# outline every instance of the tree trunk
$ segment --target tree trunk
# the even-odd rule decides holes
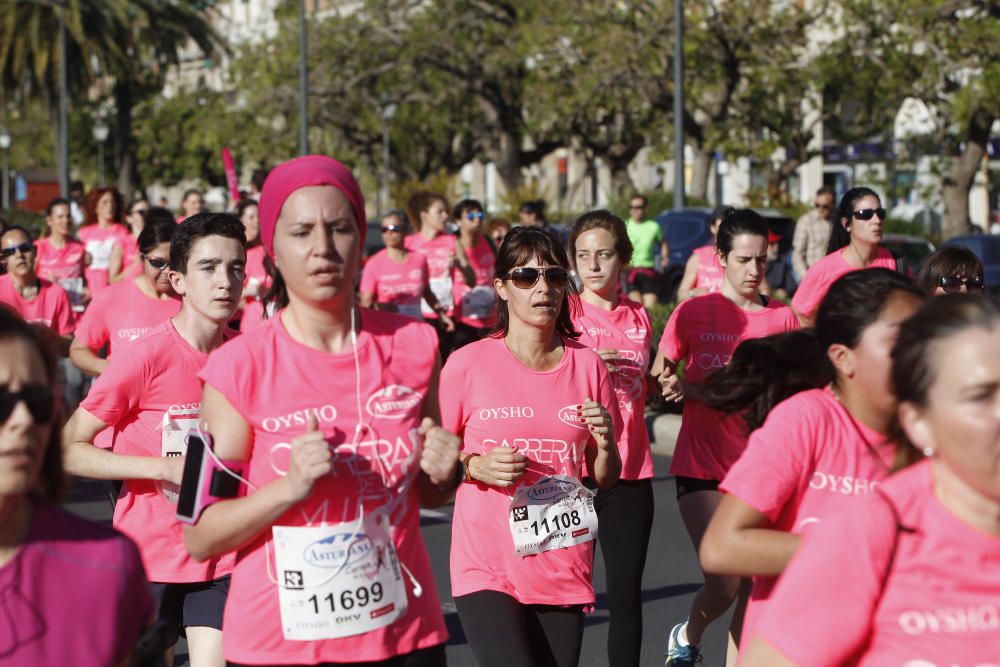
[[[708,187],[709,181],[713,173],[714,154],[712,151],[701,148],[695,148],[692,179],[690,187],[689,198],[693,200],[708,201]]]
[[[634,185],[629,174],[628,169],[631,159],[621,158],[610,159],[605,156],[605,160],[609,167],[611,174],[611,179],[612,197],[618,198],[619,197],[631,196],[635,189]]]
[[[951,166],[943,182],[944,215],[942,222],[942,234],[945,239],[966,233],[970,230],[969,209],[969,194],[976,174],[981,165],[992,124],[995,116],[984,108],[977,108],[969,119],[964,152],[951,158]]]
[[[57,175],[57,182],[60,162],[60,135],[59,112],[59,102],[57,96],[49,95],[45,95],[45,102],[48,112],[48,117],[52,139],[52,155],[54,168],[53,170]]]
[[[136,169],[132,131],[132,118],[134,99],[133,93],[130,83],[126,81],[116,81],[113,92],[115,101],[116,111],[115,133],[119,171],[118,176],[118,189],[128,202],[132,199],[136,191],[135,178]]]
[[[497,172],[507,192],[512,194],[520,187],[522,180],[520,153],[521,147],[521,135],[515,132],[500,130],[499,141],[493,160],[496,166]]]

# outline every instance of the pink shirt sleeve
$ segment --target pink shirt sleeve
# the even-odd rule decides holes
[[[379,266],[377,258],[378,254],[369,259],[362,271],[359,287],[361,293],[376,295],[377,275]]]
[[[73,333],[76,326],[76,316],[72,309],[72,305],[66,292],[60,287],[55,285],[52,287],[56,288],[55,307],[52,319],[52,328],[58,333],[64,337]]]
[[[808,317],[815,316],[817,309],[829,286],[828,273],[826,269],[827,262],[821,260],[809,268],[792,298],[791,305],[796,311]]]
[[[210,353],[206,362],[198,374],[198,378],[222,394],[234,409],[250,424],[251,420],[247,417],[246,410],[248,401],[241,389],[253,385],[249,375],[253,372],[249,364],[239,362],[246,359],[246,351],[242,345],[241,336],[231,342]]]
[[[897,539],[896,519],[884,496],[876,494],[849,510],[836,515],[818,525],[805,536],[798,552],[779,580],[775,591],[757,626],[757,634],[794,663],[813,667],[834,667],[849,663],[868,642],[874,614],[881,598],[884,579]]]
[[[658,349],[668,359],[674,362],[681,362],[687,355],[687,346],[681,321],[682,313],[686,310],[684,302],[675,308],[668,320],[658,345]]]
[[[458,363],[461,357],[452,357],[445,365],[441,372],[439,386],[439,397],[442,426],[445,430],[461,436],[467,419],[464,399],[468,394],[466,387],[468,372],[464,364]]]
[[[152,379],[149,375],[147,366],[138,355],[133,354],[131,348],[124,348],[111,357],[105,370],[95,381],[81,405],[87,411],[110,426],[114,426],[138,408],[138,400]]]
[[[74,336],[95,353],[109,341],[109,328],[106,321],[105,314],[104,300],[97,296],[91,303],[78,322]]]

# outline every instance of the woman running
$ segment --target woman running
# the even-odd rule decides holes
[[[124,201],[122,196],[114,187],[93,189],[87,194],[84,205],[86,222],[78,231],[79,238],[85,245],[90,259],[86,269],[86,280],[92,296],[96,296],[109,285],[109,275],[110,259],[114,246],[127,241],[128,229],[120,222],[124,208]]]
[[[750,412],[748,445],[719,487],[725,495],[706,532],[699,551],[704,571],[719,575],[753,577],[753,586],[743,628],[743,646],[765,609],[775,583],[799,545],[801,536],[860,496],[871,494],[893,471],[910,462],[890,434],[896,407],[891,384],[891,351],[901,323],[916,311],[924,296],[904,275],[883,268],[849,273],[834,282],[820,306],[815,329],[780,337],[748,341],[735,350],[732,363],[709,378],[702,388],[709,406],[726,413]],[[800,391],[802,379],[809,378],[806,391]]]
[[[782,304],[759,293],[766,268],[768,223],[751,209],[730,209],[720,224],[716,238],[717,254],[726,274],[721,292],[702,295],[682,302],[672,313],[659,344],[652,374],[659,376],[664,399],[676,401],[684,397],[685,390],[676,371],[683,360],[686,385],[701,383],[709,373],[725,366],[739,342],[799,328],[794,313]],[[678,507],[697,553],[710,518],[722,500],[717,486],[746,446],[747,435],[738,415],[723,415],[697,400],[686,400],[670,472],[676,476]],[[706,627],[730,607],[742,587],[739,578],[706,574],[704,586],[696,594],[687,620],[674,626],[668,639],[667,665],[688,667],[701,659],[698,647]],[[739,641],[743,594],[729,630],[734,641]]]
[[[195,526],[186,528],[187,549],[199,560],[237,551],[237,561],[225,609],[223,647],[229,665],[308,665],[361,662],[385,666],[444,665],[446,632],[427,552],[419,531],[419,507],[448,502],[459,482],[458,439],[438,427],[436,338],[431,326],[400,315],[357,308],[354,289],[366,228],[364,200],[352,172],[330,157],[312,155],[286,162],[270,172],[260,198],[261,238],[272,264],[279,311],[261,327],[234,339],[211,355],[200,375],[205,384],[200,413],[214,440],[214,456],[235,468],[245,468],[245,494],[208,506]]]
[[[429,269],[427,260],[423,254],[408,250],[404,243],[406,228],[401,212],[395,213],[390,212],[382,220],[380,229],[385,248],[374,255],[365,263],[360,282],[360,303],[363,307],[395,312],[422,320],[421,297],[440,316],[445,328],[454,328],[454,322],[442,310],[429,284]]]
[[[456,349],[481,338],[496,322],[497,298],[492,283],[496,259],[496,253],[483,233],[483,223],[484,215],[482,205],[478,200],[466,199],[456,205],[453,212],[453,218],[459,226],[458,245],[463,249],[475,278],[473,287],[464,282],[464,273],[457,268],[453,269],[453,296],[456,323],[455,342]]]
[[[607,210],[586,213],[577,220],[570,238],[576,271],[582,285],[580,297],[573,305],[573,327],[582,332],[579,342],[595,350],[606,362],[623,422],[623,430],[617,441],[623,468],[619,480],[611,489],[597,491],[595,503],[600,525],[599,540],[605,563],[609,615],[608,658],[610,666],[639,665],[642,639],[642,609],[641,584],[654,512],[652,485],[653,463],[644,414],[652,328],[648,314],[640,303],[621,296],[621,277],[631,261],[632,247],[624,222]]]
[[[129,236],[121,240],[112,250],[109,262],[109,283],[114,283],[137,276],[141,271],[141,259],[138,247],[138,238],[145,226],[147,217],[151,209],[150,203],[141,197],[130,202],[126,209],[125,221],[129,230]]]
[[[177,226],[172,219],[155,218],[150,220],[140,236],[139,245],[143,263],[143,273],[136,278],[115,284],[99,294],[92,302],[78,324],[70,350],[70,358],[81,370],[91,375],[100,375],[109,361],[97,356],[106,344],[108,358],[117,348],[127,346],[154,327],[177,313],[180,304],[168,275],[170,244]]]
[[[0,656],[6,665],[76,665],[97,666],[133,664],[135,644],[152,615],[153,603],[135,544],[115,530],[82,519],[62,509],[59,505],[65,482],[58,433],[61,417],[54,391],[56,372],[55,357],[33,328],[7,310],[0,307],[0,595],[3,611],[0,627]]]
[[[47,206],[43,236],[34,243],[37,255],[36,268],[38,276],[53,283],[59,284],[67,292],[76,311],[81,312],[90,295],[84,279],[87,257],[85,245],[72,237],[72,223],[70,202],[62,198],[54,198]]]
[[[866,186],[849,189],[841,198],[832,228],[826,256],[810,266],[794,295],[791,305],[803,326],[812,326],[820,303],[833,282],[846,273],[866,268],[877,268],[896,269],[896,261],[891,252],[879,245],[883,237],[883,227],[887,214],[877,194]]]
[[[712,243],[695,249],[687,261],[682,279],[678,287],[677,297],[679,302],[691,297],[708,293],[716,293],[722,290],[725,280],[725,270],[719,260],[716,244],[719,227],[723,218],[731,208],[726,206],[720,206],[713,211],[709,229],[712,236]]]
[[[946,246],[937,250],[927,257],[918,274],[916,281],[917,286],[929,296],[950,293],[982,293],[986,288],[982,263],[972,251],[960,246]]]
[[[246,284],[243,291],[243,306],[239,329],[245,333],[261,326],[265,320],[264,297],[273,283],[265,265],[265,253],[260,237],[259,208],[257,200],[245,198],[239,201],[236,208],[236,214],[243,224],[246,232],[247,244]]]
[[[899,420],[906,436],[926,458],[879,485],[877,491],[811,530],[780,580],[749,647],[744,664],[753,667],[858,665],[868,667],[885,665],[991,667],[1000,665],[1000,428],[1000,319],[1000,308],[994,296],[947,295],[930,300],[902,326],[892,354],[892,383],[899,402]]]
[[[192,188],[185,191],[183,194],[180,207],[181,212],[176,221],[179,223],[191,216],[202,212],[206,210],[204,195],[200,189]]]
[[[602,489],[611,489],[620,475],[621,463],[616,444],[621,428],[616,396],[601,357],[576,340],[567,296],[572,289],[564,250],[542,229],[521,227],[508,234],[497,259],[494,284],[501,303],[496,333],[452,353],[441,376],[443,426],[462,436],[465,479],[456,498],[452,530],[451,587],[462,626],[479,666],[575,667],[580,656],[585,610],[596,601],[591,581],[597,521],[592,494],[581,482],[586,474]]]

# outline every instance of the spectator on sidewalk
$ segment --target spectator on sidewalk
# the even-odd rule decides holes
[[[831,186],[823,186],[816,192],[814,208],[799,218],[795,226],[792,248],[792,262],[796,280],[801,281],[810,266],[825,256],[832,228],[835,199],[835,192]]]

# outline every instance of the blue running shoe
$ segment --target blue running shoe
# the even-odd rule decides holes
[[[666,654],[665,667],[690,667],[703,661],[699,650],[696,646],[680,643],[680,634],[685,628],[687,621],[675,626],[670,632]]]

